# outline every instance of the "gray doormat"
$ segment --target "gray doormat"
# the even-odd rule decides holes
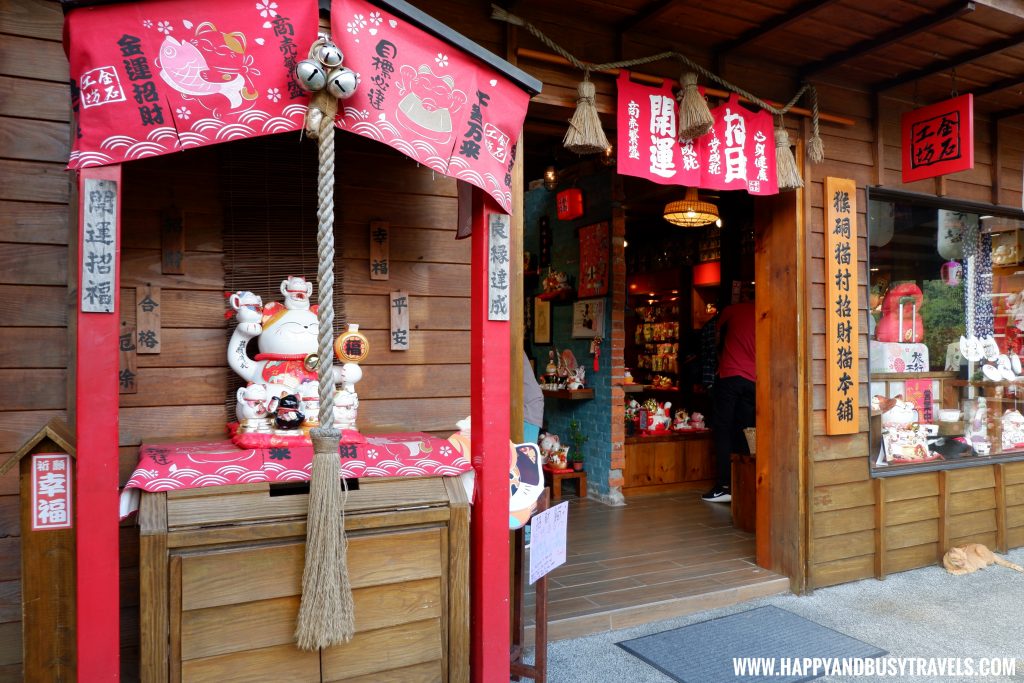
[[[774,606],[767,606],[618,643],[622,648],[681,683],[710,683],[770,681],[775,683],[813,680],[825,674],[824,669],[815,671],[803,662],[803,658],[828,658],[831,663],[844,658],[874,658],[888,653],[883,650]],[[738,676],[733,662],[738,658],[760,658],[760,663],[775,666],[774,675],[757,675],[749,669],[744,676]],[[779,675],[787,664],[791,675]]]

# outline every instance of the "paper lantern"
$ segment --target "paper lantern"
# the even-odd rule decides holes
[[[580,217],[584,214],[583,205],[583,198],[582,191],[576,187],[559,192],[556,196],[557,214],[558,219],[564,221],[572,220]]]

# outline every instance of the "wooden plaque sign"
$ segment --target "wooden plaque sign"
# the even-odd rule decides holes
[[[119,250],[118,239],[118,182],[108,179],[86,178],[83,182],[83,195],[81,199],[82,215],[82,233],[80,275],[80,306],[82,312],[112,313],[114,309],[117,256]]]
[[[388,223],[375,221],[370,223],[370,245],[369,249],[370,267],[370,280],[388,280],[390,268],[389,239],[390,228]]]
[[[488,320],[510,321],[510,217],[505,214],[494,213],[489,215],[488,226],[490,235],[488,261]]]
[[[410,347],[409,306],[409,297],[407,291],[395,291],[390,293],[390,350],[395,351],[408,351]]]
[[[830,435],[855,433],[859,431],[859,388],[858,341],[859,329],[856,185],[853,180],[826,177],[824,185],[825,220],[826,359],[826,433]]]

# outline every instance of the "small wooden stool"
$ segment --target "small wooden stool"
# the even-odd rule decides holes
[[[754,456],[733,454],[731,458],[731,509],[733,524],[737,529],[753,533],[756,528],[756,461]]]
[[[545,481],[546,485],[550,486],[552,491],[552,499],[557,499],[561,498],[561,490],[562,480],[567,479],[573,479],[577,480],[578,486],[578,494],[580,498],[586,498],[586,472],[582,470],[578,471],[570,469],[557,469],[551,468],[546,465],[543,466]]]

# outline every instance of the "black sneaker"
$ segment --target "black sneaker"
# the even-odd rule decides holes
[[[702,499],[709,502],[719,502],[723,503],[727,502],[731,502],[731,492],[729,486],[721,486],[719,485],[703,495]]]

